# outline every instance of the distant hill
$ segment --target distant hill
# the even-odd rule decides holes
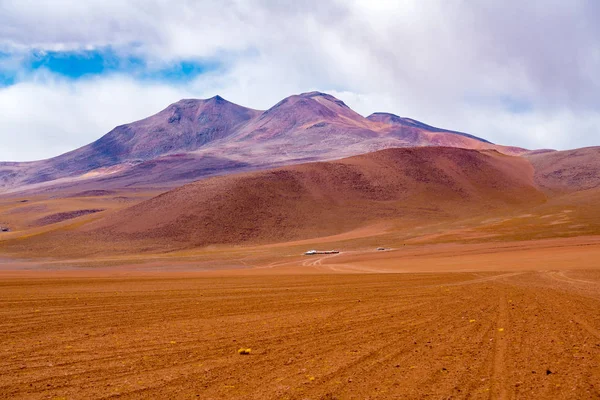
[[[535,169],[535,179],[537,184],[546,191],[552,193],[567,193],[584,190],[600,188],[600,147],[590,147],[563,151],[535,153],[527,156]]]
[[[235,244],[273,242],[320,237],[345,232],[371,224],[399,220],[435,221],[453,219],[540,204],[545,201],[545,196],[534,186],[532,166],[523,158],[506,156],[494,151],[486,152],[465,149],[424,147],[405,149],[389,149],[336,161],[303,164],[264,171],[211,178],[189,184],[111,215],[85,227],[85,235],[103,242],[117,241],[121,244],[143,241],[149,246],[158,248],[206,246],[212,244]]]

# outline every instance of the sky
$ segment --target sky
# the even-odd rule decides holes
[[[364,116],[379,111],[410,117],[435,126],[471,133],[496,143],[531,148],[567,149],[600,144],[600,2],[593,0],[400,0],[227,0],[215,1],[193,0],[0,0],[0,161],[24,161],[52,157],[94,141],[118,125],[144,118],[183,98],[208,98],[218,94],[239,105],[265,110],[289,95],[315,90],[333,94]]]

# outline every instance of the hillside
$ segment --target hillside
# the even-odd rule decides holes
[[[105,256],[185,250],[204,251],[212,245],[228,246],[294,243],[300,239],[306,246],[350,248],[376,247],[383,243],[393,247],[405,244],[523,240],[596,235],[600,232],[599,195],[600,164],[594,163],[597,148],[581,149],[568,152],[547,152],[519,157],[505,155],[493,150],[482,151],[441,147],[389,149],[335,161],[306,163],[261,171],[238,173],[204,179],[161,194],[162,190],[90,190],[59,196],[0,199],[0,224],[11,229],[0,237],[0,250],[9,257],[77,257],[89,255]],[[104,210],[86,215],[88,210]],[[140,169],[139,179],[146,178]],[[186,158],[174,155],[166,158]]]
[[[483,213],[490,213],[542,203],[546,197],[533,186],[531,167],[525,160],[496,153],[452,148],[413,148],[409,149],[391,149],[332,162],[312,163],[260,172],[212,178],[189,184],[109,216],[84,228],[85,233],[101,241],[134,242],[138,240],[151,241],[159,248],[201,246],[216,244],[262,243],[319,237],[337,234],[372,224],[402,221],[428,222],[461,218]]]
[[[600,188],[600,147],[590,147],[565,151],[551,152],[547,152],[526,156],[531,162],[535,169],[535,180],[537,184],[547,192],[557,194],[564,193],[568,193],[596,188]]]

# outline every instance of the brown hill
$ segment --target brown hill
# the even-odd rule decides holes
[[[567,193],[591,189],[600,188],[600,147],[589,147],[571,150],[552,152],[546,152],[527,156],[535,169],[535,180],[537,184],[547,192],[554,194]]]
[[[189,184],[111,215],[98,222],[86,226],[81,233],[100,242],[133,243],[139,241],[152,248],[184,248],[220,244],[265,243],[325,236],[345,232],[371,224],[399,222],[446,220],[540,204],[546,197],[533,186],[533,169],[526,160],[492,151],[483,152],[454,148],[432,148],[391,149],[332,162],[311,163],[266,171],[211,178]]]

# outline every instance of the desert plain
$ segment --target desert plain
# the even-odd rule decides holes
[[[398,238],[378,225],[331,237],[272,244],[237,246],[211,246],[198,250],[183,250],[157,254],[41,258],[4,258],[0,272],[0,398],[55,399],[104,398],[301,399],[384,399],[429,398],[510,399],[515,398],[600,399],[600,236],[589,235],[520,240],[517,228],[498,240],[489,239],[480,220],[472,226],[413,227],[423,235]],[[550,224],[574,213],[552,213],[535,217],[539,224]],[[340,254],[305,256],[303,250],[313,248],[340,248]],[[487,223],[520,226],[534,217],[517,216]],[[66,201],[46,200],[32,210],[60,209]],[[95,207],[123,207],[100,196],[89,201]],[[468,241],[442,240],[438,229],[450,235],[460,232]],[[393,244],[382,251],[376,250],[375,244]],[[240,356],[239,349],[251,349],[250,354]],[[95,218],[93,213],[79,218]]]

